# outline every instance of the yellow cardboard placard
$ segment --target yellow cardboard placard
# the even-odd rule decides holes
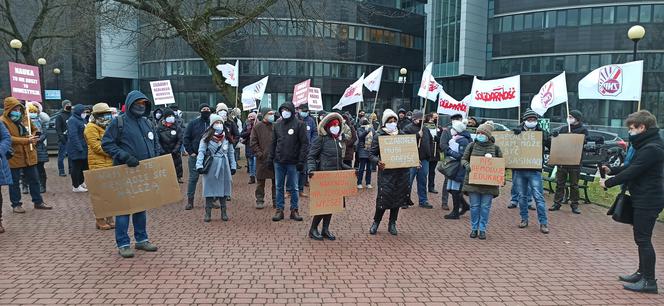
[[[551,150],[548,165],[572,165],[577,166],[581,164],[581,160],[585,139],[585,135],[579,134],[561,134],[556,137],[552,137]]]
[[[494,132],[495,143],[499,146],[506,161],[504,166],[509,169],[542,169],[543,157],[542,146],[543,136],[541,131],[525,131],[517,135],[512,132]]]
[[[312,216],[342,212],[344,209],[343,197],[357,194],[357,188],[356,183],[357,179],[354,170],[340,170],[338,171],[316,171],[310,181],[310,187],[309,214]]]
[[[381,161],[385,163],[385,169],[410,168],[419,166],[419,156],[416,138],[416,135],[397,135],[393,136],[382,136],[378,137],[381,157]]]
[[[470,166],[471,170],[469,174],[469,183],[475,185],[501,186],[504,185],[505,175],[505,158],[494,158],[496,157],[489,158],[481,156],[471,156]]]

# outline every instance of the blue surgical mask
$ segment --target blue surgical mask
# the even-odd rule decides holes
[[[30,113],[30,118],[33,119],[34,119],[38,118],[38,114],[36,113]]]
[[[109,113],[110,114],[105,114],[101,116],[101,119],[108,120],[109,120],[109,121],[113,119],[113,115]]]
[[[292,113],[289,111],[282,111],[282,113],[281,114],[284,119],[289,119],[291,117]]]
[[[274,115],[271,115],[267,117],[267,121],[271,123],[274,123]]]
[[[223,130],[223,125],[218,123],[213,125],[213,128],[217,134],[221,133]]]
[[[22,116],[22,112],[18,111],[11,111],[9,115],[9,117],[12,121],[16,122],[20,120]]]
[[[476,140],[479,142],[483,143],[488,141],[488,137],[487,136],[483,134],[479,134],[478,136],[477,134]]]
[[[175,117],[173,116],[168,116],[170,117],[166,117],[165,120],[168,123],[174,123],[175,121]]]
[[[309,113],[307,112],[300,112],[300,117],[304,118],[308,117]]]

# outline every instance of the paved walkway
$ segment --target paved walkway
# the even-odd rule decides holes
[[[346,212],[333,216],[331,227],[339,239],[335,242],[318,242],[305,238],[312,218],[307,216],[304,222],[283,221],[278,223],[270,221],[273,211],[270,207],[260,211],[253,208],[253,185],[248,185],[245,169],[239,170],[234,184],[235,194],[229,210],[231,221],[219,221],[218,209],[211,224],[204,224],[200,199],[193,211],[185,211],[181,202],[149,212],[150,239],[161,248],[157,253],[138,252],[134,259],[122,259],[116,254],[113,231],[96,231],[87,194],[72,194],[68,178],[58,178],[50,168],[49,190],[44,199],[56,208],[52,211],[34,211],[29,204],[25,215],[14,215],[9,210],[7,187],[3,187],[6,234],[0,234],[0,304],[375,304],[564,305],[599,304],[664,305],[664,295],[635,294],[624,291],[615,275],[634,271],[638,262],[630,227],[611,221],[600,206],[582,205],[583,215],[572,215],[568,207],[551,215],[551,235],[540,234],[532,211],[530,228],[517,229],[518,210],[508,210],[506,192],[494,202],[487,241],[469,239],[468,214],[458,221],[443,220],[439,196],[432,200],[435,210],[414,208],[400,212],[397,238],[388,234],[385,221],[376,237],[368,234],[375,202],[375,193],[367,190],[348,200]],[[664,225],[657,224],[654,240],[658,254],[663,254]],[[664,266],[659,264],[659,276],[664,275]],[[308,214],[305,202],[302,214]]]

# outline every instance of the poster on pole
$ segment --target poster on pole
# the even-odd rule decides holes
[[[521,98],[520,91],[520,75],[510,77],[492,80],[480,80],[475,77],[473,82],[471,94],[470,107],[473,107],[487,109],[495,109],[514,108],[519,107]]]
[[[151,81],[150,84],[151,89],[153,98],[153,103],[156,105],[166,105],[175,103],[175,99],[170,80],[161,80],[159,81]]]
[[[321,111],[323,110],[323,106],[321,90],[320,88],[310,87],[309,88],[308,104],[310,112],[311,111]]]
[[[445,92],[441,90],[439,93],[437,113],[452,116],[457,114],[461,114],[466,119],[468,112],[468,104],[463,101],[458,101],[456,100]]]
[[[489,158],[481,156],[471,156],[470,166],[471,170],[469,174],[469,183],[476,185],[500,186],[504,185],[505,177],[505,158]]]
[[[172,158],[169,154],[158,157],[141,161],[138,167],[132,168],[124,165],[101,169],[89,170],[84,172],[95,217],[100,218],[131,214],[181,201],[182,197]]]
[[[560,135],[551,139],[551,150],[548,162],[549,165],[572,165],[577,166],[581,164],[581,160],[585,139],[585,135],[579,134],[560,134]]]
[[[382,136],[378,137],[379,143],[381,161],[385,162],[385,169],[410,168],[419,166],[419,156],[416,138],[416,135],[398,135],[394,136]]]
[[[27,65],[11,62],[9,62],[9,73],[11,92],[12,96],[20,100],[42,102],[39,68],[36,66]]]
[[[541,169],[543,161],[542,131],[525,131],[516,136],[513,132],[508,131],[502,132],[494,132],[495,144],[501,148],[505,162],[505,167],[509,169]]]
[[[310,180],[310,190],[309,215],[314,216],[318,215],[338,213],[344,211],[344,197],[357,194],[356,175],[354,170],[342,170],[338,171],[315,171],[313,176]]]
[[[297,107],[303,104],[308,103],[309,93],[310,93],[309,89],[310,87],[311,79],[307,79],[307,80],[297,84],[294,87],[292,102],[295,107]]]

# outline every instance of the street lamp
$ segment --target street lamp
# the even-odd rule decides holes
[[[45,93],[44,75],[43,71],[43,67],[47,64],[46,59],[42,58],[39,58],[37,61],[38,65],[39,63],[40,77],[40,83],[42,88],[42,93]]]
[[[59,82],[59,76],[61,72],[62,71],[58,68],[54,68],[53,71],[54,74],[56,78],[56,85],[58,89],[60,89]]]
[[[628,31],[628,38],[634,42],[633,61],[636,61],[637,51],[637,45],[640,40],[645,36],[645,30],[643,26],[639,25],[636,25],[631,27]]]
[[[408,72],[406,68],[401,68],[400,71],[400,76],[398,82],[402,84],[401,97],[402,98],[401,103],[404,103],[405,95],[405,86],[407,78],[407,72]],[[410,107],[410,102],[409,105]]]
[[[17,39],[14,39],[10,41],[10,47],[15,50],[15,62],[18,62],[18,53],[19,51],[22,47],[22,43],[21,41]]]

